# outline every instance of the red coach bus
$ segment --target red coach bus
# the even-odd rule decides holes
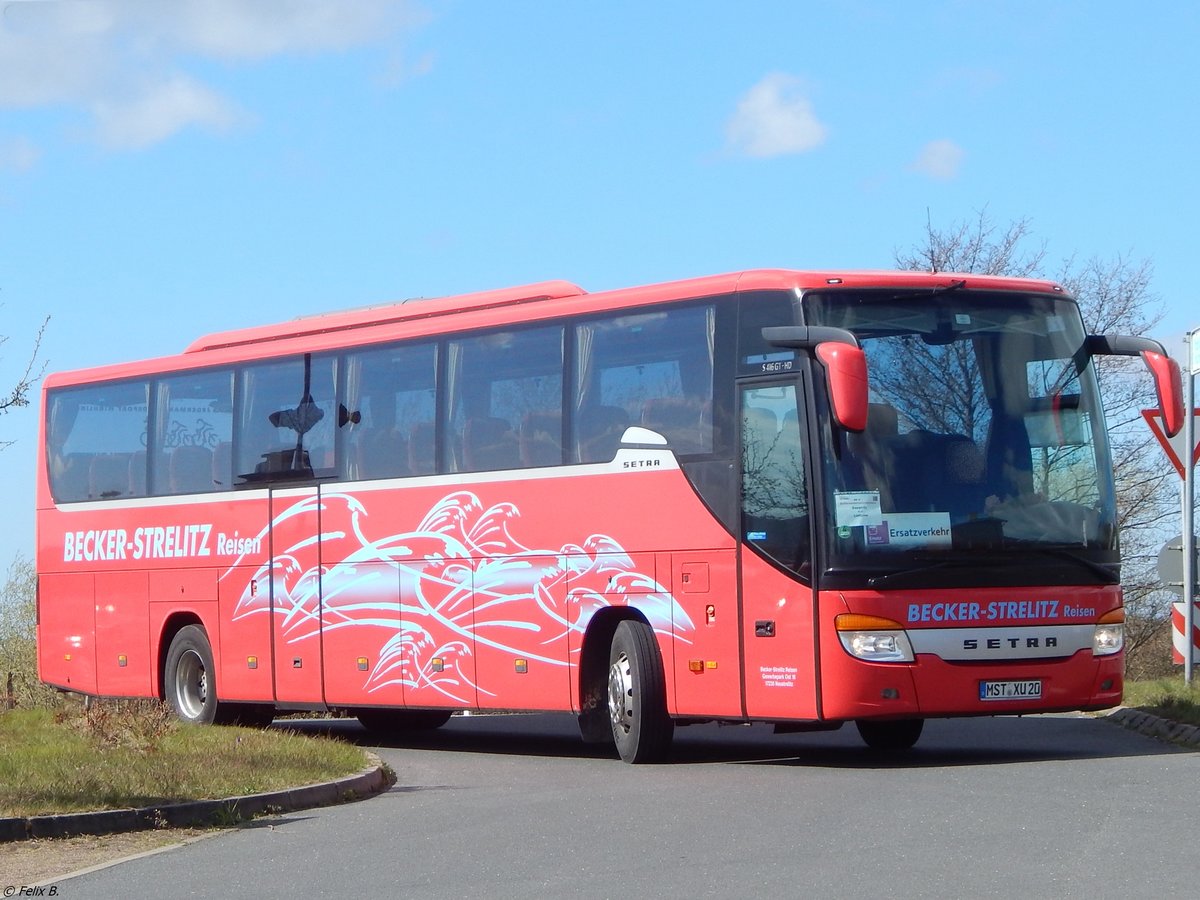
[[[565,281],[346,312],[204,337],[175,357],[54,375],[46,380],[38,477],[39,667],[45,683],[89,695],[165,698],[185,721],[268,720],[278,709],[349,709],[369,728],[433,728],[459,710],[573,710],[585,740],[613,742],[626,762],[661,760],[677,726],[701,721],[770,722],[780,731],[829,730],[852,720],[871,747],[905,749],[917,741],[925,718],[1110,708],[1122,699],[1123,620],[1114,483],[1092,357],[1141,354],[1151,368],[1169,430],[1182,423],[1179,370],[1153,340],[1087,335],[1075,303],[1054,283],[951,274],[754,271],[589,295]]]

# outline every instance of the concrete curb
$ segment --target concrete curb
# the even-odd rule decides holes
[[[212,800],[204,800],[135,808],[21,818],[0,818],[0,843],[30,839],[93,835],[171,827],[195,827],[231,825],[265,813],[283,813],[365,799],[386,790],[395,780],[375,754],[367,753],[370,764],[358,773],[334,781],[278,791]]]
[[[1126,728],[1154,738],[1192,748],[1200,749],[1200,727],[1179,723],[1150,714],[1134,708],[1120,707],[1105,715],[1105,719]]]

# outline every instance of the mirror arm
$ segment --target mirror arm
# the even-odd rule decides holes
[[[1182,429],[1184,421],[1182,374],[1179,364],[1169,356],[1161,343],[1153,339],[1120,335],[1088,335],[1082,348],[1090,355],[1140,356],[1153,376],[1164,430],[1169,437],[1173,437]]]
[[[1087,336],[1085,346],[1088,353],[1093,356],[1099,355],[1139,356],[1145,352],[1157,353],[1164,356],[1168,355],[1162,344],[1155,340],[1147,338],[1122,335],[1112,335],[1094,334]]]
[[[841,328],[822,326],[768,326],[761,329],[765,341],[771,345],[789,349],[811,350],[823,343],[847,344],[860,349],[860,344],[854,333]]]

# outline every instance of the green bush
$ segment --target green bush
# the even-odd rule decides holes
[[[32,561],[18,554],[10,564],[5,582],[0,592],[0,708],[48,708],[56,705],[58,696],[57,692],[41,683],[37,674],[36,630],[36,574]]]

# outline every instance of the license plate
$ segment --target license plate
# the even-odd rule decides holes
[[[1018,681],[984,681],[979,683],[979,696],[981,701],[1014,700],[1039,700],[1042,696],[1042,682],[1038,680],[1022,680]]]

